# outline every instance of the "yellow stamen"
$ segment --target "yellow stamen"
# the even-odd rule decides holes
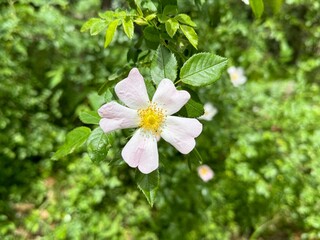
[[[138,114],[140,118],[140,127],[147,131],[148,131],[158,136],[161,132],[161,128],[165,119],[165,117],[164,110],[160,108],[154,103],[150,103],[150,105],[146,108],[138,110]]]
[[[229,75],[231,75],[231,79],[233,80],[237,80],[239,78],[239,74],[236,72],[233,73]]]
[[[201,175],[205,175],[209,173],[209,170],[205,167],[201,167],[200,169],[200,173]]]

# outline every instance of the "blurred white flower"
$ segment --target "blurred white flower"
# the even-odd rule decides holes
[[[249,5],[249,0],[241,0],[247,5]]]
[[[261,109],[257,106],[253,106],[252,109],[252,110],[254,113],[258,113],[260,110]]]
[[[242,67],[237,67],[231,66],[233,67],[229,67],[227,71],[230,77],[232,84],[236,87],[237,87],[244,84],[247,80],[246,76],[244,75],[244,71]]]
[[[204,106],[204,113],[203,115],[199,117],[199,119],[209,121],[211,121],[213,117],[217,114],[218,111],[216,107],[215,107],[210,103],[205,103]]]
[[[203,165],[199,166],[197,170],[198,172],[199,177],[205,182],[207,182],[213,178],[214,177],[214,173],[212,169],[207,165]]]

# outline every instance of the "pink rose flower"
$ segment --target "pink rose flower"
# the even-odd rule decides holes
[[[179,111],[187,102],[190,98],[190,94],[186,91],[176,89],[173,82],[168,79],[164,79],[160,82],[156,91],[151,101],[149,99],[145,83],[143,77],[140,73],[137,68],[133,68],[129,73],[128,77],[118,83],[115,87],[115,91],[118,97],[126,106],[124,106],[114,101],[103,105],[98,111],[99,114],[102,118],[99,124],[102,129],[105,133],[120,129],[133,128],[138,128],[123,149],[121,155],[125,162],[131,167],[139,169],[142,173],[147,174],[157,169],[159,165],[159,158],[158,154],[157,141],[161,138],[173,145],[177,150],[183,154],[187,154],[192,151],[196,144],[195,138],[199,136],[202,131],[202,125],[197,119],[172,116],[171,115]]]

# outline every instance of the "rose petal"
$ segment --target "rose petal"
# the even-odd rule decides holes
[[[157,141],[155,136],[144,134],[140,129],[135,132],[133,136],[125,146],[122,151],[122,156],[124,160],[129,166],[134,168],[137,167],[142,173],[147,174],[157,169],[159,165],[159,159],[157,145]]]
[[[233,66],[232,66],[228,68],[227,71],[229,75],[230,75],[237,71],[237,68]]]
[[[167,79],[163,79],[159,84],[157,89],[153,97],[152,102],[154,102],[162,108],[166,110],[166,114],[169,115],[173,114],[179,111],[187,102],[190,98],[190,94],[186,91],[182,90],[177,90],[174,85],[174,84],[171,80]]]
[[[192,151],[195,146],[195,142],[194,138],[200,135],[202,128],[202,124],[198,120],[190,118],[185,118],[172,116],[168,116],[166,120],[165,125],[161,133],[161,137],[172,145],[180,152],[184,154],[187,154]]]
[[[108,132],[113,131],[118,129],[133,128],[138,127],[139,123],[139,119],[137,111],[126,107],[119,104],[119,103],[113,101],[111,102],[106,104],[99,108],[98,112],[99,114],[102,118],[99,123],[100,127],[102,128],[104,132]]]
[[[244,76],[239,76],[237,79],[231,80],[232,84],[236,87],[238,87],[244,84],[247,80],[248,79]]]
[[[144,108],[148,106],[149,100],[144,80],[142,76],[137,68],[133,68],[130,72],[128,76],[128,77],[116,84],[115,89],[115,91],[120,100],[126,105],[131,108],[136,109]]]
[[[244,75],[244,69],[242,67],[238,67],[237,70],[238,71],[240,75]]]

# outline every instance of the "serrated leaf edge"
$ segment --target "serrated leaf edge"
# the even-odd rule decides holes
[[[183,67],[187,65],[191,60],[197,56],[202,55],[214,55],[222,58],[223,59],[225,60],[221,62],[216,65],[223,63],[224,61],[228,61],[228,59],[219,55],[213,54],[214,53],[201,52],[203,53],[199,53],[195,54],[186,61],[181,68],[180,74],[180,76],[183,69]],[[192,74],[185,76],[179,80],[181,80],[181,81],[185,78],[193,75],[200,72],[210,68],[214,66],[217,66],[215,65],[208,67],[201,70],[202,71],[195,72]]]

